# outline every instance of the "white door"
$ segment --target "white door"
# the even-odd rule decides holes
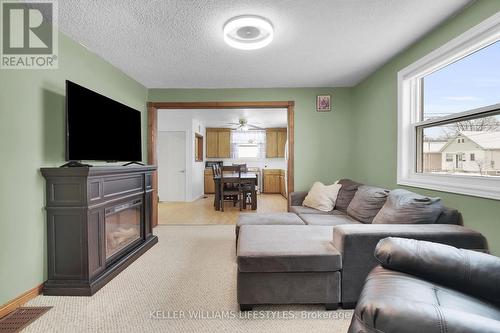
[[[160,201],[186,201],[186,195],[186,134],[182,131],[158,131],[158,145],[157,143],[158,153],[158,192]]]

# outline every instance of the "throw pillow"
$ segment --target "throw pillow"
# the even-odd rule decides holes
[[[335,209],[340,211],[346,213],[349,205],[357,191],[359,186],[363,185],[349,179],[342,179],[337,182],[342,185],[342,186],[338,193],[337,200],[335,205]]]
[[[338,193],[342,185],[336,183],[331,185],[325,185],[320,182],[315,182],[309,192],[305,198],[303,202],[303,206],[313,208],[322,211],[327,212],[332,211],[335,206],[335,202],[337,198]]]
[[[435,223],[442,212],[443,208],[440,198],[433,198],[427,197],[402,189],[395,189],[389,195],[387,201],[373,221],[374,224],[431,224]]]
[[[386,202],[388,194],[391,191],[377,187],[367,186],[364,185],[359,187],[351,202],[348,207],[347,211],[348,215],[359,221],[363,223],[372,223],[374,218]]]

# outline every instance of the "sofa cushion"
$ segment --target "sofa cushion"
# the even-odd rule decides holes
[[[241,213],[236,225],[236,232],[237,238],[239,233],[239,228],[243,225],[303,225],[305,224],[296,214],[292,213]]]
[[[372,223],[373,220],[385,203],[388,195],[390,191],[388,190],[376,187],[363,185],[359,187],[352,200],[347,210],[347,214],[357,220],[363,223]]]
[[[402,189],[396,189],[391,191],[384,205],[375,217],[372,223],[377,224],[434,224],[442,212],[443,208],[440,198],[432,198],[424,196]]]
[[[489,303],[443,286],[422,280],[411,275],[389,270],[378,266],[368,276],[360,298],[356,307],[354,318],[349,331],[350,333],[365,332],[396,332],[400,333],[421,332],[500,332],[500,310]]]
[[[342,185],[336,183],[331,185],[325,185],[320,182],[315,182],[308,193],[303,202],[303,206],[313,208],[321,211],[328,212],[333,210],[336,202],[338,193]]]
[[[340,254],[331,243],[332,227],[326,226],[302,226],[294,225],[284,226],[262,225],[245,225],[240,228],[240,232],[237,253],[238,268],[240,272],[331,272],[341,270],[341,261]]]
[[[341,179],[338,183],[342,185],[341,189],[339,191],[334,209],[347,213],[347,209],[355,194],[358,189],[362,184],[355,182],[349,179]]]
[[[299,216],[306,224],[311,225],[318,225],[333,226],[347,224],[361,224],[357,221],[345,214],[341,213],[342,214],[331,214],[327,215],[315,214],[300,214]]]
[[[310,214],[327,215],[332,214],[335,210],[328,212],[324,212],[313,208],[301,206],[290,206],[290,212],[297,214]]]

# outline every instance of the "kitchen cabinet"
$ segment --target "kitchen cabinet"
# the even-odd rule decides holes
[[[263,172],[263,193],[279,193],[281,192],[280,188],[281,184],[280,183],[280,170],[278,169],[264,169]]]
[[[218,153],[218,132],[207,129],[206,132],[206,157],[208,158],[213,157],[217,157]]]
[[[286,171],[281,169],[263,169],[263,193],[272,193],[279,194],[283,195],[286,199],[287,196],[286,189]]]
[[[270,128],[266,130],[266,158],[285,158],[285,149],[287,137],[287,128]]]
[[[226,128],[206,128],[206,158],[230,158],[230,129]]]
[[[216,157],[225,158],[229,158],[231,157],[230,152],[230,145],[231,147],[230,140],[230,130],[228,129],[222,129],[222,130],[218,132],[218,156]]]
[[[272,158],[277,157],[277,131],[276,131],[270,129],[266,130],[266,157],[268,158]]]
[[[277,132],[277,157],[280,158],[284,158],[285,156],[285,150],[287,138],[287,133],[286,128],[278,131]]]
[[[213,178],[213,173],[211,168],[206,168],[204,171],[204,193],[207,194],[211,194],[215,193],[215,186]]]

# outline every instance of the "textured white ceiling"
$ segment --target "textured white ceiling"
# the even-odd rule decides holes
[[[384,63],[466,5],[471,0],[105,0],[59,0],[59,29],[149,88],[218,88],[351,86],[356,84]],[[253,14],[265,17],[272,21],[275,27],[275,40],[266,48],[253,51],[244,51],[231,48],[223,42],[222,29],[224,23],[232,17],[243,14]]]
[[[265,128],[280,127],[287,127],[287,109],[276,109],[184,109],[180,110],[172,109],[163,109],[159,110],[161,117],[167,121],[177,119],[184,119],[186,118],[195,119],[203,123],[205,127],[211,127],[234,128],[234,125],[229,125],[229,123],[238,123],[239,119],[242,118],[246,119],[250,124]]]

